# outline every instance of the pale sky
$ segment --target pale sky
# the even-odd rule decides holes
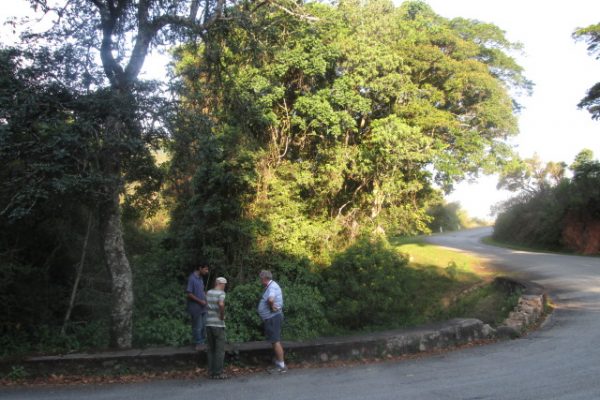
[[[514,55],[525,70],[525,75],[535,83],[533,96],[518,99],[525,108],[519,116],[520,134],[510,141],[522,157],[530,157],[536,152],[543,161],[563,161],[570,164],[581,149],[586,148],[593,150],[596,158],[600,158],[600,121],[593,121],[587,111],[577,109],[577,104],[593,84],[600,81],[600,61],[587,54],[585,43],[573,41],[571,34],[575,29],[600,22],[600,0],[571,0],[567,1],[547,0],[426,0],[436,13],[447,18],[462,17],[493,23],[505,31],[507,39],[524,44],[524,55]],[[480,178],[477,184],[464,183],[459,185],[456,191],[448,197],[448,201],[458,201],[473,216],[489,218],[490,205],[506,198],[512,194],[496,190],[497,177]]]
[[[577,104],[593,84],[600,81],[600,62],[587,54],[584,42],[575,43],[570,34],[577,28],[600,22],[600,0],[543,0],[426,0],[436,13],[448,18],[463,17],[494,23],[505,31],[507,39],[524,44],[524,53],[514,55],[525,70],[525,75],[535,83],[533,96],[518,99],[524,108],[519,117],[520,135],[510,140],[522,157],[530,157],[536,152],[543,161],[563,161],[570,164],[578,152],[584,148],[592,149],[596,158],[600,158],[600,121],[593,121],[587,111],[577,109]],[[448,201],[459,201],[471,216],[490,219],[490,205],[507,198],[512,194],[495,189],[497,177],[482,177],[475,183],[464,182],[448,197]],[[23,15],[28,6],[25,0],[13,1],[6,5],[3,19],[11,15]],[[154,62],[146,62],[146,68],[149,76],[164,77],[164,60],[154,59]],[[8,45],[10,34],[4,27],[0,27],[1,41]]]

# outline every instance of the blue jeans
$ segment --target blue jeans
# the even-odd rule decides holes
[[[206,328],[205,330],[206,323],[206,319],[207,313],[203,313],[192,317],[192,333],[193,343],[197,345],[200,344],[204,344],[206,339]]]

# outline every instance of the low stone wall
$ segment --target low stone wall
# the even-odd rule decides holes
[[[362,335],[325,338],[301,342],[283,342],[287,359],[296,361],[316,363],[340,360],[349,360],[367,358],[384,358],[389,355],[398,355],[411,354],[436,350],[467,344],[475,340],[487,339],[493,337],[493,329],[476,319],[454,319],[443,323],[411,329],[386,331]],[[88,354],[79,354],[33,357],[11,365],[23,367],[29,376],[42,376],[52,374],[121,374],[139,371],[156,371],[192,369],[206,366],[205,352],[198,352],[190,348],[155,348]],[[227,359],[250,365],[268,365],[273,357],[271,345],[265,342],[252,342],[227,345]]]
[[[412,329],[387,331],[366,335],[346,337],[326,338],[300,343],[291,343],[286,346],[286,351],[294,359],[315,363],[342,360],[347,360],[367,358],[384,358],[388,356],[412,354],[449,348],[470,343],[476,340],[490,339],[492,331],[490,327],[478,319],[453,319],[441,324],[426,326]]]
[[[366,358],[384,358],[391,356],[414,354],[450,348],[467,344],[478,340],[519,337],[529,326],[536,323],[543,314],[546,299],[542,287],[502,277],[497,283],[504,286],[508,290],[521,290],[522,294],[516,308],[502,326],[495,329],[477,319],[453,319],[442,323],[408,329],[393,330],[353,336],[322,338],[301,342],[284,342],[287,360],[297,362],[322,363],[341,360],[352,360]],[[197,352],[190,347],[182,348],[165,347],[111,352],[33,357],[16,362],[0,362],[0,374],[4,375],[17,366],[23,368],[29,376],[36,376],[70,374],[97,374],[116,375],[146,371],[189,370],[206,366],[205,352]],[[252,342],[228,345],[226,349],[228,360],[251,365],[265,365],[270,363],[273,355],[271,345],[265,342]]]
[[[515,338],[519,337],[538,322],[544,314],[547,298],[543,288],[539,285],[529,282],[520,281],[515,279],[504,277],[500,278],[496,278],[495,283],[503,286],[507,289],[513,291],[519,290],[521,293],[517,305],[513,311],[509,313],[508,318],[504,320],[503,324],[497,327],[495,331],[496,338]]]

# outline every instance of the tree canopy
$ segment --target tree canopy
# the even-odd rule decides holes
[[[192,235],[184,247],[210,252],[211,245],[223,249],[219,237],[225,237],[235,249],[244,248],[234,238],[314,258],[337,246],[335,239],[351,237],[364,229],[406,234],[426,230],[428,204],[440,197],[434,185],[450,190],[454,183],[470,175],[492,171],[511,153],[503,140],[517,132],[514,103],[509,88],[529,89],[529,83],[509,53],[520,46],[506,41],[502,31],[493,25],[465,19],[447,20],[437,15],[422,2],[409,2],[397,7],[386,1],[357,2],[345,1],[336,6],[308,3],[307,10],[317,20],[299,20],[276,10],[256,13],[240,22],[235,19],[221,21],[203,46],[182,46],[178,51],[184,109],[175,138],[173,171],[185,185],[178,187],[182,208],[188,208],[174,224],[199,218],[202,223],[185,231]],[[199,169],[181,169],[184,160],[194,159]],[[235,264],[234,257],[219,260]]]
[[[577,29],[573,34],[574,38],[585,41],[588,45],[587,49],[590,54],[595,56],[596,59],[600,59],[600,24],[594,24],[587,27]],[[589,89],[585,97],[579,102],[578,107],[587,109],[592,115],[592,119],[600,119],[600,82],[598,82]]]

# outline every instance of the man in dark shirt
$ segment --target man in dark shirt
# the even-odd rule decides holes
[[[197,351],[203,348],[206,338],[205,328],[206,324],[207,300],[206,298],[204,278],[208,276],[209,271],[209,267],[206,263],[202,262],[196,268],[189,276],[186,290],[187,298],[187,310],[192,318],[192,340]]]

